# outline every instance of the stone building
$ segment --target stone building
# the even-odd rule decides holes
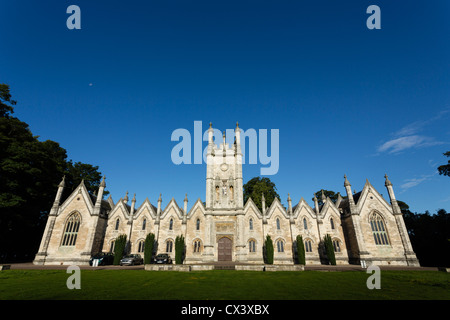
[[[135,195],[129,204],[128,193],[115,204],[110,196],[106,201],[102,199],[105,186],[105,178],[101,183],[96,196],[89,194],[83,182],[76,189],[61,205],[60,200],[64,185],[64,178],[59,186],[55,200],[48,219],[39,250],[34,260],[34,264],[87,264],[92,253],[113,251],[115,238],[125,233],[130,243],[130,252],[143,254],[145,237],[150,233],[154,234],[157,242],[156,253],[167,253],[174,258],[176,236],[184,235],[186,245],[185,264],[196,264],[220,261],[233,261],[237,263],[263,264],[263,243],[268,234],[272,238],[274,249],[274,264],[294,264],[296,260],[296,237],[300,234],[304,242],[307,264],[328,263],[321,242],[326,234],[331,235],[337,264],[420,265],[412,249],[402,215],[394,195],[392,184],[385,175],[385,183],[390,199],[390,203],[367,181],[361,192],[354,193],[346,176],[344,183],[347,199],[339,198],[334,202],[322,194],[322,203],[319,207],[316,197],[312,208],[302,197],[294,207],[289,194],[287,209],[276,199],[268,208],[262,195],[262,212],[250,198],[244,205],[243,191],[242,154],[240,140],[240,128],[236,126],[234,145],[226,143],[224,134],[222,143],[218,145],[213,140],[213,130],[211,126],[208,132],[206,187],[205,205],[199,198],[188,211],[187,195],[181,208],[173,197],[163,209],[161,194],[155,206],[147,199],[137,208]]]

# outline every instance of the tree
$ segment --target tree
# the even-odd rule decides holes
[[[155,244],[155,236],[153,233],[149,233],[146,237],[144,247],[144,264],[149,264],[151,263]]]
[[[336,265],[336,261],[334,253],[334,248],[332,242],[331,236],[328,234],[326,234],[324,238],[324,244],[326,252],[326,254],[330,264],[332,265]]]
[[[264,248],[265,263],[269,264],[273,264],[274,251],[272,239],[271,239],[270,235],[267,235],[266,238]]]
[[[421,266],[446,267],[450,267],[450,213],[448,213],[443,209],[439,209],[435,214],[430,214],[429,210],[424,213],[413,213],[408,210],[403,212],[403,217],[410,239],[412,246]]]
[[[301,235],[297,235],[296,239],[297,251],[297,256],[298,262],[299,264],[304,265],[306,264],[305,253],[305,249],[303,240]]]
[[[185,242],[183,234],[179,236],[177,236],[175,242],[175,260],[176,264],[182,264],[184,259],[185,246]]]
[[[10,114],[14,113],[13,105],[17,105],[15,100],[11,100],[11,97],[9,85],[5,84],[0,84],[0,117],[9,118]]]
[[[126,234],[121,234],[123,235],[120,235],[116,238],[114,248],[114,260],[113,264],[115,265],[119,265],[120,261],[122,258],[125,252],[125,248],[127,244],[127,238]]]
[[[263,178],[258,177],[254,177],[246,183],[243,187],[244,205],[250,197],[251,197],[256,206],[262,211],[262,204],[261,197],[263,193],[264,195],[266,208],[270,207],[270,206],[277,197],[280,201],[280,197],[276,191],[276,187],[274,183],[270,179],[265,177]]]
[[[450,178],[450,160],[447,161],[449,162],[445,165],[442,165],[438,167],[439,174],[442,175],[449,176]],[[448,152],[444,153],[445,156],[450,157],[450,151],[446,151]]]

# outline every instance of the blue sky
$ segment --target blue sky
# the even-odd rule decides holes
[[[219,130],[232,129],[238,120],[242,129],[279,129],[279,172],[269,177],[275,183],[284,204],[289,192],[295,204],[303,197],[312,205],[312,193],[323,188],[345,194],[343,174],[347,175],[353,189],[360,192],[367,178],[385,198],[384,173],[388,173],[398,199],[405,201],[416,212],[450,210],[450,178],[437,175],[437,166],[448,162],[443,153],[450,150],[450,26],[448,1],[197,1],[109,1],[103,0],[25,1],[2,1],[0,12],[1,47],[0,54],[0,83],[9,83],[14,98],[18,101],[15,115],[29,124],[34,135],[59,142],[72,160],[98,165],[107,178],[107,187],[115,202],[127,192],[136,194],[139,206],[147,196],[154,205],[161,192],[164,207],[173,196],[180,206],[187,192],[190,208],[196,199],[205,197],[206,164],[176,165],[171,162],[171,150],[178,143],[171,141],[171,133],[180,127],[194,133],[194,121],[202,121],[204,131],[210,122]],[[366,8],[374,3],[381,8],[381,30],[368,30]],[[81,8],[81,30],[68,30],[66,8],[73,4]],[[244,182],[260,174],[261,163],[244,166]]]

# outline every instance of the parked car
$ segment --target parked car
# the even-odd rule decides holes
[[[123,257],[120,261],[120,265],[130,265],[143,264],[143,259],[140,254],[131,254]]]
[[[113,264],[114,259],[114,255],[111,253],[105,253],[101,252],[103,253],[99,253],[92,256],[89,262],[90,267],[91,266],[94,264],[94,260],[98,259],[98,265],[109,265]]]
[[[170,256],[167,254],[158,254],[154,259],[154,263],[161,264],[172,264],[172,260]]]

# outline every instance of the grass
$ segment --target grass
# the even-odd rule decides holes
[[[365,300],[379,299],[450,300],[450,275],[442,272],[424,271],[381,271],[381,289],[369,290],[365,284],[370,274],[356,271],[334,272],[306,271],[302,272],[261,272],[220,270],[192,272],[171,272],[135,270],[81,270],[81,290],[69,290],[65,284],[70,275],[64,270],[8,270],[0,272],[0,300],[53,300],[57,299],[74,300],[106,300],[115,299],[138,300],[142,299],[151,300],[302,300],[314,299]]]

